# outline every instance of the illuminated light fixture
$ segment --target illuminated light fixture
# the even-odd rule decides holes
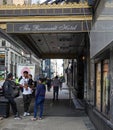
[[[85,60],[85,56],[84,57],[83,55],[82,60]]]
[[[22,50],[21,54],[24,55],[24,52]]]

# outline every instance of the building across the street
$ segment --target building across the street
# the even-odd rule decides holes
[[[6,4],[11,5],[15,4],[16,5],[22,5],[27,4],[31,4],[32,1],[30,0],[0,0],[0,5],[5,5]]]
[[[36,67],[37,73],[41,73],[41,59],[39,59],[36,57],[31,53],[28,52],[30,51],[27,51],[18,46],[14,44],[12,44],[8,41],[1,37],[0,38],[0,79],[4,79],[5,78],[7,73],[12,72],[14,76],[14,78],[17,77],[17,65],[20,64],[24,64],[29,63],[27,64],[32,64],[32,63],[36,65],[37,69]]]

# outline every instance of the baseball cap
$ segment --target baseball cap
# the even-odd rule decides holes
[[[10,73],[8,74],[7,75],[7,79],[8,79],[14,76],[12,75],[14,74]]]

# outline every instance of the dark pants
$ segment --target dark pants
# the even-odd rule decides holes
[[[49,85],[47,85],[47,90],[50,91],[51,86]]]
[[[32,97],[31,99],[32,95],[30,94],[26,95],[23,95],[24,108],[24,112],[28,112],[29,111],[29,107],[31,102]]]
[[[13,97],[9,97],[7,98],[12,108],[13,114],[16,116],[18,116],[17,106],[15,101]]]
[[[39,117],[42,118],[43,110],[44,103],[45,97],[44,96],[40,96],[35,100],[34,113],[34,118],[38,117],[37,116],[38,106],[40,106],[40,112]]]
[[[53,89],[53,100],[57,99],[58,101],[58,98],[59,86],[54,86]]]

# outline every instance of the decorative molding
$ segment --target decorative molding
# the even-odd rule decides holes
[[[0,23],[3,24],[1,23],[14,22],[40,22],[44,21],[42,22],[47,21],[54,21],[52,22],[57,21],[68,21],[66,22],[71,21],[85,21],[89,20],[92,21],[92,16],[88,15],[88,16],[81,15],[80,17],[80,15],[76,16],[70,16],[66,15],[68,16],[54,16],[48,17],[50,16],[44,16],[30,17],[23,17],[25,18],[21,17],[0,17]]]
[[[2,29],[6,29],[6,24],[0,24],[0,28]]]
[[[50,9],[59,8],[57,9],[62,8],[91,8],[91,6],[89,6],[87,2],[83,2],[85,3],[81,2],[79,3],[70,3],[66,4],[68,3],[59,4],[61,3],[57,4],[40,4],[26,5],[0,5],[0,10],[8,10],[6,9],[12,10],[17,9],[15,10],[22,9]]]

